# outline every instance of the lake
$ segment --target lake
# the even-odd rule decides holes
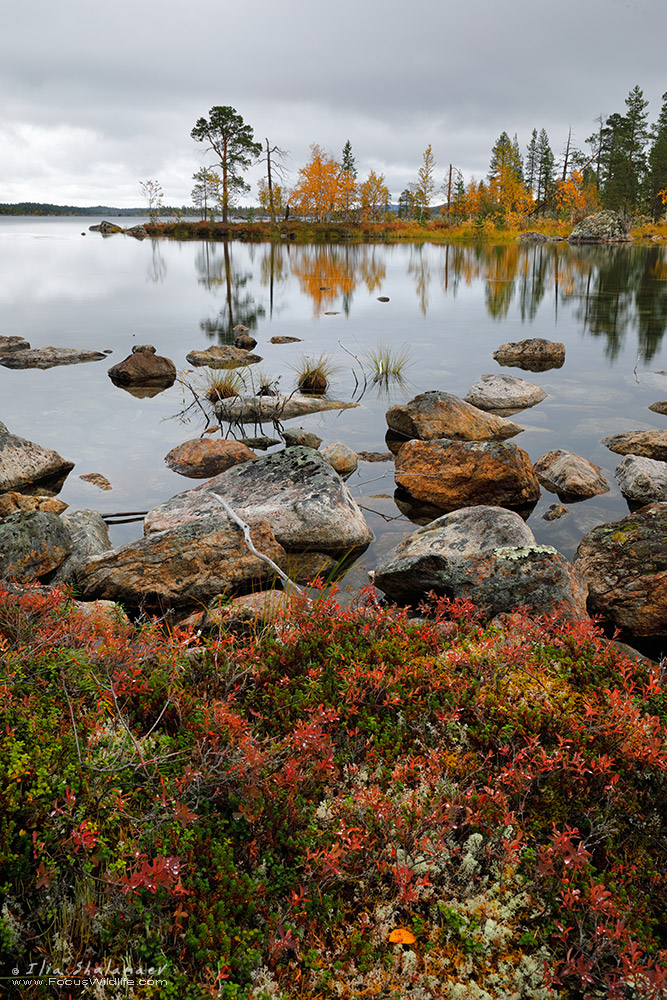
[[[666,418],[647,409],[650,403],[667,398],[667,358],[664,336],[667,325],[667,248],[661,244],[646,246],[570,247],[565,243],[534,245],[315,245],[170,242],[88,232],[96,218],[0,218],[0,335],[21,335],[34,347],[51,345],[111,351],[110,360],[42,370],[11,371],[0,366],[1,419],[12,432],[53,449],[76,464],[58,495],[73,508],[94,508],[105,514],[144,510],[199,483],[170,471],[163,458],[174,446],[201,434],[207,424],[196,406],[182,416],[192,397],[179,384],[151,398],[137,398],[111,383],[106,368],[124,358],[135,344],[151,343],[181,371],[195,372],[184,359],[191,350],[233,341],[232,326],[244,323],[255,335],[262,370],[290,392],[301,356],[331,355],[339,367],[329,394],[341,400],[359,398],[364,375],[353,355],[363,363],[370,380],[357,408],[311,415],[288,423],[316,432],[326,444],[341,440],[357,451],[385,451],[386,407],[433,388],[464,396],[481,374],[505,372],[541,385],[549,395],[542,403],[511,418],[526,429],[513,440],[535,460],[550,449],[564,448],[598,463],[612,488],[608,494],[568,506],[569,515],[549,523],[541,515],[559,498],[545,490],[527,522],[538,540],[572,556],[581,537],[597,524],[626,516],[628,508],[613,476],[620,459],[600,443],[603,437],[623,431],[666,427]],[[355,589],[367,583],[367,574],[415,527],[394,504],[393,463],[362,463],[347,482],[377,538],[346,575],[342,586]],[[536,374],[499,366],[491,355],[501,343],[532,337],[563,341],[567,358],[562,368]],[[381,346],[409,353],[404,383],[383,391],[372,384],[366,353]],[[114,545],[141,536],[141,521],[112,525]],[[79,476],[100,472],[113,488],[105,492]],[[268,339],[277,336],[301,337],[301,344],[271,345]]]

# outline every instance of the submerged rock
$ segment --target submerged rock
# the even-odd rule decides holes
[[[667,633],[667,501],[646,506],[617,522],[599,525],[585,536],[575,553],[574,564],[586,580],[589,588],[588,606],[591,614],[600,615],[608,622],[636,636],[663,635]]]
[[[291,447],[300,445],[318,450],[323,440],[317,435],[304,429],[302,426],[295,428],[288,428],[283,431],[283,438],[286,446]]]
[[[558,494],[559,498],[568,502],[587,499],[591,497],[609,492],[610,487],[602,474],[600,467],[573,453],[560,448],[543,454],[534,464],[534,470],[540,482],[547,490]]]
[[[52,367],[97,361],[105,359],[105,353],[90,350],[47,346],[42,348],[32,349],[22,349],[0,359],[0,364],[7,368],[20,370],[32,368],[41,369],[47,369]]]
[[[444,438],[431,441],[409,441],[402,446],[396,458],[396,481],[413,499],[443,511],[452,511],[459,508],[478,504],[519,507],[533,503],[540,497],[540,488],[528,454],[513,443],[456,441]]]
[[[493,358],[501,365],[517,367],[524,370],[539,372],[562,367],[565,360],[565,345],[560,342],[552,342],[542,338],[533,338],[517,342],[509,342],[501,345],[493,354]]]
[[[397,547],[393,555],[374,573],[374,584],[394,600],[415,603],[432,591],[452,597],[468,598],[490,616],[524,607],[538,614],[557,612],[573,618],[586,617],[586,590],[584,582],[564,557],[550,546],[538,546],[531,531],[518,515],[499,507],[475,506],[439,518],[417,531]]]
[[[56,451],[44,448],[30,441],[10,433],[6,426],[0,422],[0,491],[4,492],[14,490],[51,478],[65,474],[74,467],[74,463],[65,460]]]

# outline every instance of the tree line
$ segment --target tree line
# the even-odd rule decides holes
[[[432,145],[426,147],[415,180],[399,194],[397,206],[393,206],[384,175],[372,170],[361,180],[349,140],[337,160],[316,143],[310,146],[310,157],[291,186],[286,185],[285,152],[266,138],[263,144],[255,140],[251,126],[230,106],[217,106],[196,123],[190,135],[218,157],[216,166],[203,167],[193,175],[192,203],[204,219],[217,211],[225,223],[238,195],[251,191],[242,174],[252,165],[262,161],[266,170],[258,185],[258,199],[262,209],[274,222],[294,215],[319,220],[377,221],[396,211],[399,217],[423,222],[439,213],[454,222],[491,218],[498,224],[509,224],[521,217],[577,218],[599,209],[613,209],[625,217],[648,216],[655,222],[664,217],[667,204],[667,93],[663,94],[661,111],[655,124],[649,125],[648,103],[638,85],[633,88],[625,101],[625,112],[599,116],[583,150],[573,146],[571,129],[558,162],[545,129],[534,128],[524,152],[516,138],[503,131],[492,147],[488,173],[484,179],[465,182],[461,171],[450,163],[439,181]]]

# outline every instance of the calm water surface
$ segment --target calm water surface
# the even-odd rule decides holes
[[[11,431],[53,449],[76,463],[59,496],[74,509],[88,507],[107,513],[144,510],[198,483],[168,470],[163,457],[177,444],[200,435],[206,422],[196,408],[181,416],[190,399],[178,384],[154,397],[138,399],[113,385],[105,372],[137,343],[151,343],[185,372],[190,350],[233,341],[232,326],[241,322],[253,330],[264,371],[291,391],[299,358],[329,353],[341,366],[330,395],[351,400],[362,376],[350,353],[364,361],[366,352],[383,345],[410,353],[405,383],[386,392],[369,385],[357,409],[313,415],[289,422],[315,431],[327,444],[340,439],[358,451],[385,451],[386,408],[435,388],[463,396],[482,373],[507,372],[541,385],[549,395],[542,403],[513,417],[526,430],[513,440],[535,460],[552,448],[566,448],[599,464],[612,487],[609,494],[569,506],[568,517],[549,523],[541,516],[557,496],[544,491],[528,522],[539,542],[551,544],[570,557],[582,536],[598,523],[623,517],[628,509],[612,473],[620,460],[600,443],[601,438],[622,431],[666,427],[666,418],[647,409],[650,403],[667,398],[665,331],[667,324],[667,249],[660,245],[611,247],[402,245],[320,246],[176,243],[88,233],[92,218],[43,219],[0,218],[0,334],[24,336],[34,348],[47,345],[111,350],[110,360],[46,370],[11,371],[0,366],[1,419]],[[364,585],[369,570],[415,528],[394,505],[393,464],[362,463],[348,482],[376,534],[376,540],[344,578],[346,587]],[[566,343],[566,362],[562,368],[538,374],[499,366],[491,355],[502,342],[540,336]],[[140,522],[113,526],[115,545],[142,535]],[[106,493],[78,477],[91,471],[105,475],[114,488]],[[299,336],[301,343],[277,346],[267,342],[275,335]]]

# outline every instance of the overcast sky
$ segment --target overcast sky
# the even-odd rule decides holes
[[[0,203],[28,200],[81,205],[141,206],[140,180],[158,179],[168,204],[189,204],[193,172],[215,160],[189,137],[196,120],[216,105],[232,105],[254,129],[255,137],[288,149],[292,181],[308,158],[310,144],[317,143],[339,160],[345,140],[350,139],[361,178],[372,168],[383,173],[394,200],[416,176],[425,147],[431,143],[441,182],[451,161],[468,178],[487,173],[491,148],[501,132],[517,133],[523,153],[533,127],[546,129],[558,160],[571,124],[574,144],[584,149],[598,115],[624,111],[627,94],[638,83],[649,101],[650,122],[656,120],[667,84],[667,0],[354,0],[328,4],[310,0],[236,0],[116,0],[106,3],[77,0],[32,0],[6,6],[0,42]],[[248,202],[256,200],[257,168],[248,175],[254,186]]]

